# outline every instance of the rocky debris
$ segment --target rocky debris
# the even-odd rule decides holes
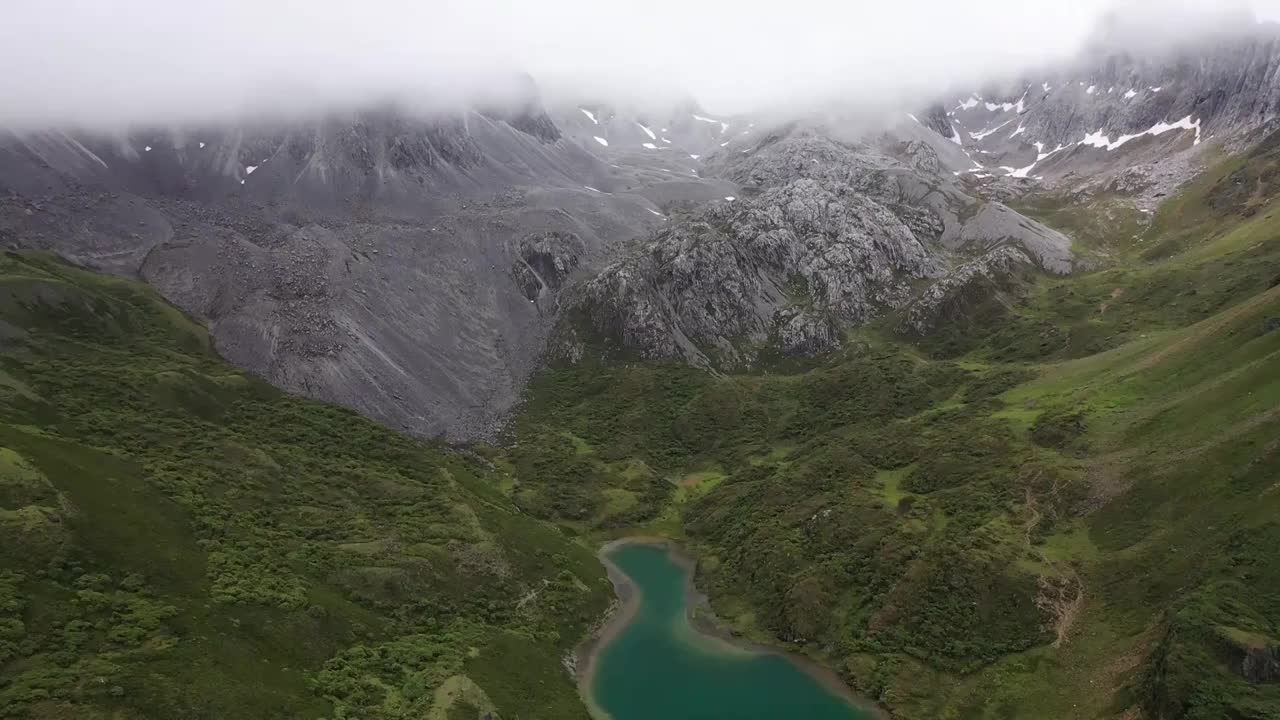
[[[909,165],[913,168],[929,175],[938,175],[941,170],[940,160],[938,154],[929,144],[919,140],[911,140],[904,143],[900,151],[908,160]]]
[[[923,291],[900,312],[897,327],[899,331],[910,336],[921,337],[932,333],[943,324],[953,325],[962,323],[970,317],[974,308],[993,297],[1015,290],[1021,277],[1030,273],[1035,268],[1032,261],[1021,249],[1005,246],[959,266],[948,272]]]
[[[939,103],[934,103],[928,107],[926,111],[918,117],[924,126],[932,130],[940,136],[944,138],[949,138],[953,136],[953,127],[948,117],[947,110]]]
[[[0,241],[5,247],[49,249],[90,267],[145,279],[177,306],[207,323],[219,354],[287,390],[345,405],[395,428],[419,435],[466,440],[495,437],[541,357],[559,307],[555,298],[572,275],[599,266],[619,244],[658,222],[648,210],[647,175],[612,169],[574,144],[557,139],[545,113],[530,106],[416,116],[388,106],[320,116],[292,123],[135,131],[124,138],[53,131],[17,134],[0,131]],[[680,182],[681,194],[721,196],[730,183],[689,178]],[[636,181],[633,193],[596,192],[583,186],[607,186],[611,176],[621,185]]]
[[[1002,244],[1019,247],[1043,269],[1056,274],[1067,274],[1074,268],[1070,239],[1059,232],[1035,222],[999,202],[986,202],[964,224],[957,237],[961,247],[991,247]]]
[[[980,179],[996,177],[1015,178],[1024,186],[1048,185],[1060,191],[1107,190],[1132,196],[1139,208],[1152,209],[1158,200],[1196,174],[1211,157],[1204,150],[1220,144],[1230,152],[1241,151],[1275,127],[1275,109],[1280,106],[1280,87],[1274,80],[1280,72],[1280,26],[1239,17],[1216,31],[1138,46],[1132,37],[1117,43],[1113,29],[1101,28],[1091,43],[1073,60],[1026,73],[1015,81],[995,87],[959,88],[941,101],[943,114],[938,116],[935,105],[915,113],[931,131],[928,141],[935,147],[950,151],[959,146],[964,154],[942,153],[946,171]],[[1147,17],[1133,26],[1145,27]]]
[[[525,297],[531,301],[537,301],[546,292],[557,294],[574,270],[578,268],[586,249],[582,240],[576,233],[552,231],[528,236],[520,241],[516,258],[512,267],[512,274]]]
[[[767,188],[804,178],[848,184],[863,189],[864,181],[875,177],[878,170],[899,165],[892,159],[865,143],[836,141],[824,127],[796,127],[793,131],[775,131],[758,146],[755,152],[722,160],[716,169],[745,187]]]
[[[889,209],[925,243],[940,245],[949,250],[976,250],[983,253],[1001,244],[1023,247],[1046,271],[1060,274],[1072,271],[1073,261],[1070,238],[1003,205],[970,196],[950,173],[929,173],[908,165],[913,159],[926,158],[924,165],[931,166],[938,155],[924,142],[897,147],[907,164],[866,144],[839,141],[818,129],[803,127],[790,136],[776,137],[751,156],[728,161],[723,171],[746,187],[767,186],[796,177],[844,183]],[[915,148],[904,154],[904,148]]]
[[[941,174],[936,153],[925,142],[907,143],[896,148],[901,161],[863,143],[839,141],[815,126],[771,133],[751,154],[719,158],[716,169],[743,186],[743,196],[696,211],[647,239],[625,259],[608,267],[571,296],[577,330],[560,334],[556,357],[577,359],[586,351],[575,331],[588,330],[614,349],[621,348],[647,358],[681,358],[701,366],[733,367],[751,361],[754,349],[769,344],[786,353],[816,354],[838,348],[843,331],[910,304],[922,284],[930,288],[910,313],[910,323],[921,328],[958,309],[955,295],[980,281],[997,286],[1036,268],[1057,274],[1073,268],[1070,239],[998,203],[970,197],[949,174]],[[946,273],[958,253],[983,255],[982,259]],[[947,281],[939,286],[929,282],[940,277]]]
[[[782,352],[793,355],[812,356],[830,352],[841,347],[839,329],[830,317],[803,309],[794,307],[779,310],[776,317],[775,344]]]
[[[886,208],[842,183],[803,178],[767,190],[756,197],[712,205],[699,215],[656,234],[628,258],[606,268],[572,301],[599,334],[650,359],[682,356],[697,364],[712,364],[709,352],[722,365],[733,366],[746,360],[736,341],[745,339],[760,343],[774,336],[788,351],[825,350],[836,346],[836,325],[849,328],[908,301],[914,281],[939,274],[941,266],[902,221]],[[816,307],[817,313],[797,311]]]

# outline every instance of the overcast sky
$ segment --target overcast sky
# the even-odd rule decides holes
[[[620,95],[645,96],[691,94],[713,111],[729,112],[798,103],[822,95],[872,99],[903,87],[927,87],[1061,57],[1075,50],[1114,0],[736,0],[632,0],[202,0],[4,0],[0,26],[0,125],[188,120],[263,112],[398,93],[447,97],[485,87],[496,74],[523,69],[548,88],[589,88]],[[1121,0],[1135,16],[1159,19],[1221,5],[1225,1]],[[1241,0],[1263,18],[1280,19],[1280,0]]]

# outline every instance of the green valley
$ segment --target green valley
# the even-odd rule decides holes
[[[228,366],[211,352],[207,333],[142,285],[76,269],[45,255],[23,253],[0,258],[0,602],[0,717],[74,718],[475,718],[481,713],[559,719],[587,716],[561,660],[609,605],[610,587],[591,551],[522,513],[500,491],[505,475],[479,455],[411,440],[341,408],[291,397]]]
[[[568,658],[611,607],[612,588],[594,552],[604,540],[638,534],[673,537],[699,558],[697,581],[718,615],[750,640],[789,646],[835,669],[855,690],[902,718],[1271,718],[1280,700],[1280,318],[1280,204],[1274,184],[1280,152],[1275,136],[1250,153],[1226,159],[1145,220],[1121,209],[1123,198],[1030,197],[1023,210],[1084,238],[1076,248],[1094,267],[1071,276],[1029,275],[955,299],[939,332],[914,337],[893,313],[848,334],[839,353],[810,361],[770,355],[756,366],[704,370],[601,352],[603,339],[579,362],[537,372],[504,443],[463,448],[413,440],[336,406],[292,397],[222,362],[205,331],[141,284],[86,272],[40,252],[7,253],[0,266],[0,718],[587,718]]]
[[[789,644],[841,670],[851,685],[905,719],[1054,717],[1269,718],[1280,712],[1280,580],[1273,550],[1280,545],[1280,221],[1274,183],[1278,135],[1249,153],[1223,161],[1142,223],[1110,200],[1028,199],[1028,211],[1088,239],[1078,247],[1097,267],[1070,277],[1039,276],[960,299],[944,330],[926,337],[905,336],[892,316],[850,335],[840,355],[807,368],[768,365],[710,373],[675,365],[620,361],[553,368],[536,377],[515,431],[516,504],[582,532],[612,537],[625,527],[677,537],[700,557],[699,580],[718,613],[752,638]],[[1090,215],[1106,211],[1113,221],[1091,224]],[[596,355],[618,354],[597,343]]]

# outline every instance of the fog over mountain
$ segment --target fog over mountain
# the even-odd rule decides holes
[[[449,1],[371,0],[367,2],[223,0],[201,4],[198,13],[186,4],[154,0],[12,0],[0,29],[0,61],[9,69],[0,80],[0,126],[24,127],[66,124],[105,126],[297,113],[335,104],[355,104],[389,97],[449,106],[518,91],[509,76],[526,72],[553,94],[605,96],[613,100],[664,100],[690,96],[719,113],[811,106],[835,98],[847,103],[896,104],[901,98],[1058,59],[1076,51],[1109,11],[1130,19],[1114,26],[1141,42],[1215,25],[1204,16],[1224,12],[1224,3],[1091,0],[1069,3],[998,0],[849,3],[796,0],[781,14],[759,0],[606,4],[577,0],[531,3],[503,0]],[[1265,18],[1280,17],[1280,0],[1236,2],[1231,9]]]
[[[1280,0],[0,0],[0,720],[652,720],[990,720],[1280,720]],[[678,542],[680,561],[626,581],[621,541]],[[709,627],[736,646],[722,653],[696,635]],[[819,715],[812,696],[842,712]]]

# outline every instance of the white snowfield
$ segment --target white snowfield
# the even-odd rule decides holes
[[[1013,122],[1017,118],[1012,118],[993,128],[977,132],[970,132],[969,134],[972,139],[977,140],[981,140]]]
[[[1199,119],[1192,121],[1193,116],[1189,115],[1173,123],[1169,123],[1162,121],[1157,123],[1143,132],[1121,136],[1113,141],[1107,136],[1102,134],[1102,130],[1087,134],[1081,144],[1113,151],[1130,141],[1147,135],[1158,136],[1175,129],[1195,130],[1194,144],[1199,145],[1201,130]]]
[[[1131,89],[1124,93],[1124,97],[1127,99],[1131,99],[1138,94],[1135,90]]]
[[[579,108],[582,113],[595,124],[598,124],[598,121],[595,116],[592,112],[584,108]]]
[[[1141,133],[1122,135],[1113,141],[1101,129],[1086,135],[1084,139],[1073,145],[1083,145],[1103,149],[1109,152],[1119,148],[1129,141],[1146,136],[1158,136],[1173,130],[1195,130],[1194,146],[1201,142],[1201,123],[1199,119],[1193,120],[1189,115],[1173,123],[1161,121]],[[1023,168],[1001,167],[1010,177],[1023,178],[1031,177],[1030,172],[1041,162],[1054,154],[1072,146],[1061,145],[1046,153],[1042,142],[1033,143],[1037,150],[1038,154],[1035,162]]]
[[[599,143],[599,144],[603,146],[608,147],[609,144],[607,140],[601,137],[597,136],[593,136],[595,141]]]
[[[259,166],[255,166],[249,165],[251,166],[246,166],[246,174],[249,175],[253,174],[253,172],[257,170]]]
[[[637,123],[637,126],[644,132],[648,135],[651,140],[656,140],[657,138],[656,134],[650,129],[643,124]]]
[[[659,148],[653,143],[646,142],[641,145],[645,148],[655,150]]]

